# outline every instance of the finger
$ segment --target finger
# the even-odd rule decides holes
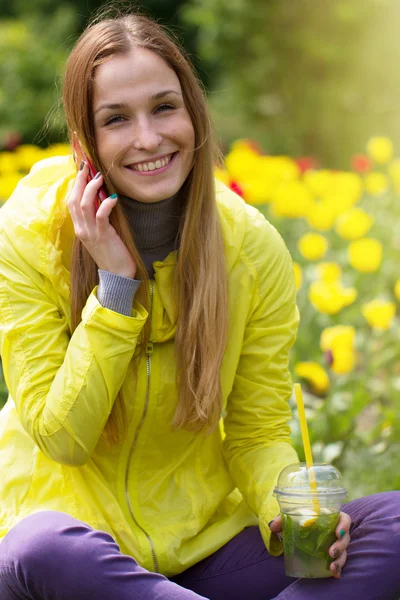
[[[329,553],[332,558],[336,559],[342,552],[346,550],[350,542],[350,534],[346,533],[341,540],[338,541],[333,544],[329,549]]]
[[[88,232],[93,230],[96,225],[96,213],[98,204],[97,202],[99,189],[103,183],[103,177],[101,173],[97,173],[94,179],[87,184],[80,203],[80,208],[82,212],[82,216]]]
[[[112,210],[118,201],[118,197],[117,194],[113,194],[104,200],[101,204],[96,213],[96,219],[98,230],[100,234],[106,230],[109,225],[109,217]]]
[[[273,533],[278,533],[282,531],[282,523],[281,516],[276,517],[276,518],[269,522],[269,527]]]
[[[349,515],[341,511],[339,521],[336,527],[336,536],[340,539],[348,532],[350,531],[351,521],[351,519]]]
[[[86,163],[82,161],[73,186],[67,205],[71,215],[73,219],[77,218],[80,212],[80,202],[86,186],[87,185],[88,167]]]
[[[347,552],[345,549],[335,561],[331,563],[330,568],[331,572],[332,572],[334,577],[338,579],[340,578],[342,570],[346,562],[347,558]]]

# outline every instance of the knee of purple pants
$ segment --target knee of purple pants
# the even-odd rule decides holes
[[[61,564],[66,558],[65,536],[71,537],[77,534],[93,531],[89,526],[64,513],[53,511],[42,511],[33,514],[20,521],[5,537],[0,546],[0,564],[6,567],[14,569],[15,573],[24,578],[34,571],[36,575],[48,572],[50,565]],[[77,543],[74,544],[75,560],[79,562],[79,542],[77,537]],[[82,553],[84,548],[82,544]]]
[[[367,496],[351,501],[343,506],[342,510],[350,515],[352,519],[352,530],[364,519],[368,522],[374,522],[378,523],[382,526],[389,526],[392,534],[400,534],[400,491],[391,491],[389,492],[383,492]]]

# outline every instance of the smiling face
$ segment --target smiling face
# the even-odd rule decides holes
[[[97,68],[95,77],[93,103],[94,126],[98,155],[117,192],[142,202],[155,202],[171,197],[180,189],[190,172],[193,164],[195,137],[193,126],[185,105],[179,80],[175,72],[155,53],[143,48],[134,48],[131,52],[113,56]]]

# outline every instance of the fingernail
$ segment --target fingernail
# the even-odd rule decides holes
[[[97,172],[94,178],[94,179],[98,179],[101,175],[101,172]]]
[[[283,538],[281,533],[279,532],[277,533],[276,534],[276,535],[281,542],[283,541]]]
[[[111,199],[116,199],[117,198],[117,194],[115,193],[111,195],[110,198]]]
[[[333,557],[334,559],[338,557],[336,556],[338,556],[340,552],[338,548],[336,548],[333,553]]]
[[[273,523],[275,519],[274,519],[270,520],[270,522],[268,524],[269,528],[272,523]]]
[[[82,160],[80,164],[79,170],[81,170],[79,171],[83,170],[85,164],[83,160]]]
[[[340,530],[339,535],[340,539],[341,538],[345,535],[345,530],[341,529],[343,530]]]
[[[339,572],[340,570],[340,566],[339,564],[335,564],[334,567],[336,572]]]

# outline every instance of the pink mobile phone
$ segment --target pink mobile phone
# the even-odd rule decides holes
[[[96,176],[97,172],[93,164],[88,157],[84,151],[81,145],[75,131],[73,137],[73,142],[74,158],[78,168],[82,161],[87,162],[89,168],[89,172],[87,180],[88,184]],[[104,201],[109,195],[104,184],[103,184],[98,191],[97,206],[96,210],[98,209],[102,201]]]

